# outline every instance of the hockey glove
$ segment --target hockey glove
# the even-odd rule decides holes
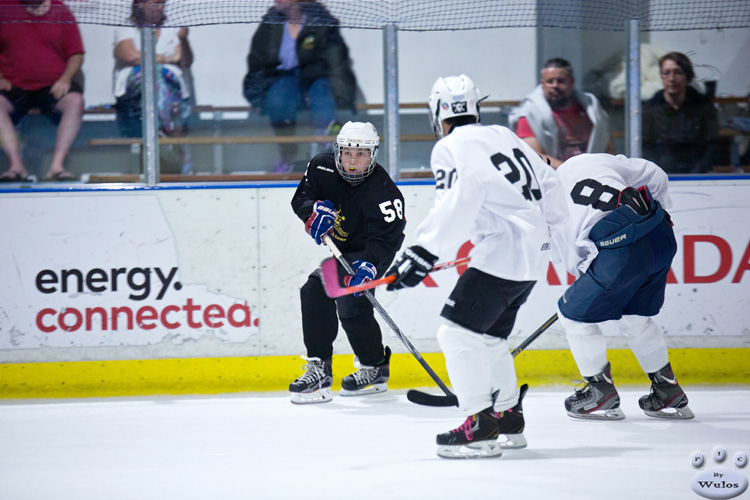
[[[356,286],[366,282],[372,281],[375,277],[377,273],[376,267],[371,263],[367,261],[356,260],[352,263],[352,267],[356,274],[344,277],[344,284],[348,287]],[[363,292],[357,292],[353,294],[356,297],[362,296]]]
[[[334,204],[327,200],[325,201],[316,201],[313,206],[313,210],[305,225],[306,232],[315,240],[316,244],[320,245],[324,235],[332,231],[337,215]]]
[[[423,248],[415,245],[406,249],[387,273],[387,275],[396,275],[395,280],[386,289],[390,291],[418,285],[427,275],[432,269],[438,258]]]
[[[648,188],[643,186],[637,190],[632,187],[627,187],[620,192],[618,200],[618,206],[627,206],[640,216],[646,216],[651,212],[650,199]]]

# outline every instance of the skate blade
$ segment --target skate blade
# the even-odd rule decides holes
[[[345,397],[350,397],[368,395],[377,393],[386,392],[388,388],[386,383],[381,383],[367,386],[362,389],[354,391],[346,390],[342,388],[339,394]]]
[[[681,408],[665,408],[655,411],[650,411],[644,410],[644,413],[648,416],[655,418],[668,419],[691,419],[696,417],[690,408],[686,406]]]
[[[290,399],[293,404],[313,404],[326,403],[332,401],[332,397],[330,387],[309,393],[290,393]]]
[[[613,408],[615,409],[601,410],[597,410],[597,411],[585,414],[574,413],[572,412],[567,412],[568,415],[574,418],[580,419],[597,420],[621,420],[625,418],[624,412],[619,408]]]
[[[501,434],[499,437],[498,443],[502,449],[522,449],[527,447],[527,442],[525,438],[522,433],[517,434]]]
[[[498,442],[494,441],[482,441],[468,445],[440,445],[436,454],[442,458],[451,459],[469,459],[496,458],[502,456],[502,449]]]
[[[518,434],[506,435],[500,434],[496,442],[499,447],[504,450],[517,449],[522,449],[527,447],[527,442],[525,438],[522,433]],[[481,446],[481,444],[467,444],[466,446],[469,448],[475,449]]]

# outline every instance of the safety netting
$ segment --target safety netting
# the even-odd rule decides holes
[[[370,29],[378,29],[390,24],[401,30],[427,31],[525,27],[554,27],[593,30],[623,31],[630,20],[638,20],[641,31],[743,28],[750,27],[750,0],[459,0],[320,0],[342,27]],[[165,0],[166,21],[162,26],[193,26],[244,23],[279,22],[278,17],[268,17],[267,13],[274,3],[269,0]],[[131,25],[130,16],[133,0],[64,0],[65,4],[72,10],[78,23],[109,25]],[[25,7],[17,0],[0,0],[0,22],[18,22]],[[312,15],[306,22],[310,24],[329,22]],[[302,7],[313,13],[315,6],[310,2],[301,1]],[[45,22],[63,22],[54,16],[45,16]]]

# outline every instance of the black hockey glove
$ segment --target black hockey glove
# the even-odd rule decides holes
[[[650,194],[646,185],[636,190],[634,187],[627,187],[620,192],[618,200],[618,206],[627,206],[634,211],[637,215],[644,216],[648,215],[651,211]]]
[[[427,275],[432,269],[438,258],[423,248],[415,245],[406,249],[385,275],[395,275],[396,279],[392,283],[388,285],[387,290],[391,291],[418,285]]]

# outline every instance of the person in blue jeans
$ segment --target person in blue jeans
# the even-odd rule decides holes
[[[243,94],[253,108],[268,116],[275,134],[280,137],[295,136],[298,110],[310,108],[315,135],[336,135],[336,109],[353,109],[356,92],[356,80],[351,68],[348,49],[340,33],[338,20],[329,13],[323,5],[315,1],[295,0],[289,1],[276,1],[263,18],[253,38],[247,59],[248,71],[243,81]],[[274,173],[289,173],[297,156],[298,145],[294,143],[281,143],[279,157],[274,166]],[[316,144],[312,156],[321,152]]]
[[[624,418],[607,355],[607,343],[600,327],[601,323],[612,322],[626,339],[631,350],[651,382],[651,393],[639,398],[639,405],[646,415],[659,418],[688,419],[694,416],[688,405],[688,398],[678,383],[671,366],[663,334],[652,318],[659,313],[664,301],[667,278],[677,247],[671,220],[665,209],[671,208],[667,175],[658,165],[643,159],[603,154],[586,154],[569,159],[555,170],[566,191],[570,216],[565,229],[552,231],[555,249],[568,271],[577,278],[558,301],[559,316],[572,354],[586,385],[564,401],[568,416],[576,418],[616,420]]]

